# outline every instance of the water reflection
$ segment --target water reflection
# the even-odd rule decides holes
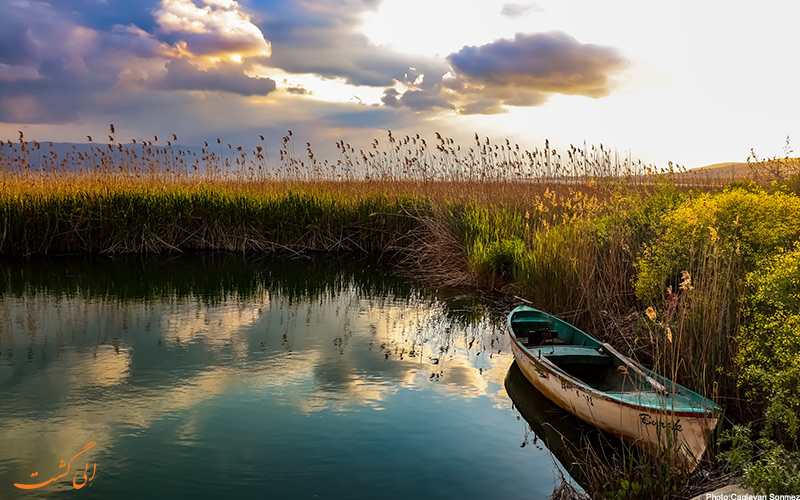
[[[504,488],[515,468],[505,463],[508,425],[483,425],[511,418],[503,383],[510,358],[506,339],[484,303],[474,296],[447,294],[412,286],[374,263],[321,259],[278,261],[209,254],[189,257],[104,259],[65,258],[0,264],[0,394],[4,403],[0,419],[0,498],[20,494],[7,486],[31,478],[25,475],[71,456],[92,440],[98,476],[80,495],[131,497],[155,494],[126,479],[132,466],[162,488],[156,496],[186,496],[176,478],[183,474],[183,461],[210,477],[222,462],[245,494],[267,486],[288,496],[310,493],[311,486],[286,482],[284,477],[303,475],[285,464],[310,467],[333,481],[343,476],[342,456],[351,474],[388,474],[375,464],[393,459],[407,468],[404,473],[448,484],[447,497],[483,490],[487,496]],[[480,486],[462,484],[463,466],[482,464],[485,456],[494,457],[495,472]],[[444,481],[417,457],[443,453],[431,448],[431,441],[445,443],[445,470],[455,467]],[[72,483],[63,481],[26,495],[74,494]],[[223,484],[199,481],[193,494],[215,496]],[[479,429],[480,454],[465,453],[466,435]],[[414,494],[414,484],[395,484],[389,497]],[[264,476],[264,462],[283,472]],[[356,456],[343,453],[342,445],[361,450]],[[397,479],[385,476],[381,488]]]
[[[522,446],[530,444],[536,445],[540,440],[558,461],[562,468],[582,487],[586,486],[585,458],[588,452],[599,457],[606,457],[615,453],[615,449],[608,445],[620,442],[619,440],[600,431],[596,428],[585,423],[559,407],[540,392],[527,380],[514,360],[507,372],[504,384],[507,393],[514,405],[528,425],[524,434]]]

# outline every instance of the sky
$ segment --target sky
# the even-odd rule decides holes
[[[498,143],[508,140],[524,149],[542,148],[546,139],[560,151],[572,144],[601,144],[655,165],[674,162],[690,168],[719,162],[746,161],[752,147],[760,157],[783,156],[786,139],[800,137],[796,23],[800,16],[800,3],[789,1],[717,1],[539,0],[533,1],[481,0],[0,0],[4,13],[0,20],[0,139],[17,141],[21,130],[28,141],[87,142],[87,134],[105,140],[113,122],[117,142],[177,136],[181,145],[195,146],[216,140],[252,148],[263,134],[268,151],[277,151],[289,129],[296,143],[310,142],[317,156],[334,156],[339,139],[366,150],[375,138],[385,146],[388,132],[433,138],[436,131],[469,148],[476,133]]]

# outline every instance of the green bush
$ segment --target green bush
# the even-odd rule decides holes
[[[704,194],[688,199],[667,215],[653,240],[647,245],[638,263],[638,274],[635,286],[636,295],[642,301],[651,303],[662,296],[669,285],[676,289],[680,281],[681,271],[688,269],[693,276],[703,270],[708,260],[731,259],[720,268],[732,266],[740,259],[747,270],[753,269],[760,260],[767,258],[782,250],[791,248],[800,238],[800,199],[797,195],[780,192],[768,193],[758,188],[748,187],[736,187],[719,194]]]
[[[513,276],[515,269],[519,264],[525,253],[525,246],[522,240],[516,237],[513,237],[491,242],[486,249],[486,253],[484,263],[487,273],[499,276],[504,278]]]
[[[743,479],[743,484],[752,488],[758,494],[797,494],[800,490],[800,453],[789,453],[782,446],[771,441],[761,439],[759,443],[764,451],[763,459],[756,462],[746,469]]]
[[[789,452],[783,446],[768,438],[763,438],[753,441],[751,425],[736,425],[724,432],[720,440],[720,445],[726,449],[720,454],[720,458],[727,463],[727,470],[734,473],[741,474],[741,483],[745,486],[751,488],[758,494],[796,494],[800,489],[800,452]]]
[[[800,449],[800,249],[778,255],[766,261],[757,269],[748,274],[746,281],[751,292],[746,301],[745,323],[738,336],[739,351],[736,361],[741,370],[740,382],[751,399],[766,402],[766,435],[793,449]]]

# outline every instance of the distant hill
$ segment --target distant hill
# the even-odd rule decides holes
[[[689,169],[686,173],[693,173],[718,177],[723,177],[739,179],[753,178],[757,174],[763,177],[775,177],[774,172],[780,172],[785,175],[800,171],[800,158],[781,158],[777,159],[769,159],[751,163],[743,162],[729,162],[717,163],[705,166]]]
[[[723,162],[690,169],[689,172],[693,172],[700,173],[717,177],[723,177],[744,178],[749,176],[752,174],[752,170],[750,166],[747,162]]]

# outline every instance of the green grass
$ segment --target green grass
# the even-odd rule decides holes
[[[19,255],[85,252],[130,253],[195,250],[264,251],[349,251],[378,252],[389,248],[418,224],[418,220],[406,214],[427,210],[424,198],[394,197],[372,194],[349,196],[310,190],[261,191],[255,186],[228,187],[206,183],[195,185],[140,183],[97,184],[72,181],[71,188],[50,182],[42,185],[6,184],[0,199],[0,224],[2,228],[0,252]]]

